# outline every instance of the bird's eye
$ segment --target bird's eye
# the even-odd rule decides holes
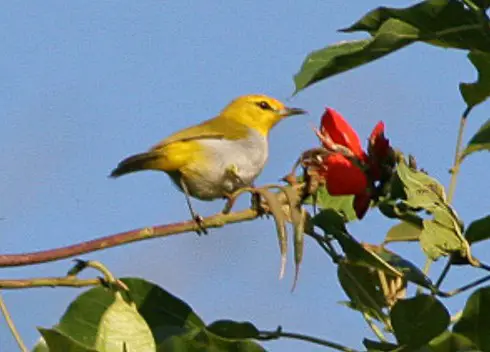
[[[273,109],[266,101],[262,101],[257,103],[256,103],[261,109],[266,110],[273,110]]]

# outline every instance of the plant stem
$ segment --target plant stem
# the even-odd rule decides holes
[[[423,272],[425,276],[428,276],[430,268],[433,262],[433,260],[429,258],[427,258],[423,269]],[[422,294],[423,287],[419,285],[417,288],[416,293],[418,295]]]
[[[363,313],[363,316],[366,322],[370,328],[380,341],[384,342],[388,342],[386,338],[380,329],[372,320],[366,313]]]
[[[0,289],[24,289],[28,288],[51,287],[69,287],[78,288],[83,287],[100,285],[102,283],[101,279],[79,279],[75,277],[47,277],[43,278],[34,278],[22,279],[4,280],[0,280]]]
[[[451,204],[454,196],[456,185],[457,177],[459,172],[460,166],[460,155],[461,153],[463,136],[467,118],[473,107],[468,106],[465,110],[461,117],[459,127],[456,144],[454,159],[453,166],[451,169],[451,176],[450,183],[448,191],[447,202]]]
[[[450,204],[452,203],[456,187],[457,177],[459,173],[461,161],[461,156],[462,146],[464,131],[466,124],[467,118],[471,111],[473,107],[471,106],[467,106],[462,115],[460,120],[458,132],[455,149],[453,165],[450,171],[451,175],[449,187],[448,188],[447,203]],[[448,262],[436,283],[436,287],[439,287],[449,271],[451,266],[451,259],[449,256]],[[424,269],[424,274],[428,274],[429,269],[433,261],[431,259],[427,258]],[[421,292],[422,288],[419,286],[417,293]]]
[[[346,347],[337,343],[322,339],[306,335],[296,333],[286,332],[282,331],[281,326],[275,331],[260,331],[260,335],[259,340],[267,340],[278,339],[282,337],[300,340],[309,342],[331,348],[335,350],[346,352],[359,352],[359,351]]]
[[[474,281],[457,289],[448,292],[438,291],[437,294],[438,296],[446,298],[454,296],[468,290],[473,288],[481,284],[490,280],[490,275],[488,275],[484,277]]]
[[[19,347],[22,352],[27,352],[29,351],[25,344],[24,343],[17,329],[16,328],[14,323],[8,311],[5,303],[2,296],[0,294],[0,310],[5,318],[5,319],[10,330]]]
[[[445,278],[446,276],[449,271],[451,264],[451,258],[449,258],[446,264],[437,281],[436,282],[435,287],[438,288],[441,286],[442,282]]]

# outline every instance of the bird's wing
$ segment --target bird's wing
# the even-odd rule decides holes
[[[248,128],[244,125],[233,122],[231,124],[227,119],[212,118],[214,119],[207,120],[198,125],[192,126],[182,130],[170,136],[151,148],[152,152],[163,148],[173,143],[204,139],[238,139],[242,136],[248,134]]]

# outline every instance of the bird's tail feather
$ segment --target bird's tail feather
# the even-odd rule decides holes
[[[152,152],[143,153],[134,155],[127,158],[120,162],[116,168],[111,172],[110,177],[118,177],[130,173],[145,170],[152,170],[159,169],[159,161],[162,157],[162,155],[158,153]]]

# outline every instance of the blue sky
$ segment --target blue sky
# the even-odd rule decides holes
[[[112,180],[105,177],[121,158],[144,150],[170,133],[212,116],[237,95],[263,92],[309,111],[311,115],[292,118],[279,125],[271,134],[270,159],[257,184],[273,182],[285,174],[302,150],[318,145],[310,126],[317,125],[325,105],[339,110],[365,139],[377,121],[383,119],[393,145],[417,157],[418,163],[447,186],[459,117],[465,108],[456,85],[461,81],[472,81],[477,77],[462,51],[450,51],[419,44],[361,68],[320,83],[292,98],[294,76],[307,52],[341,40],[361,38],[362,34],[349,35],[336,32],[381,3],[374,1],[200,1],[83,1],[3,2],[0,6],[0,103],[3,112],[0,124],[0,159],[3,166],[0,175],[0,253],[17,253],[63,246],[130,229],[185,220],[189,216],[183,197],[163,174],[147,172]],[[336,280],[336,268],[313,242],[306,239],[305,258],[296,292],[290,293],[293,271],[290,259],[285,280],[278,282],[279,256],[272,220],[263,220],[212,230],[208,237],[189,234],[144,242],[83,256],[104,262],[117,276],[139,276],[157,283],[187,301],[206,322],[226,318],[252,321],[259,329],[272,330],[281,324],[285,331],[304,333],[359,347],[363,337],[372,337],[359,315],[336,303],[346,298]],[[79,289],[34,289],[2,293],[23,337],[31,347],[39,336],[34,327],[54,325]],[[490,200],[485,181],[489,156],[483,152],[469,157],[462,168],[454,205],[466,223],[489,212]],[[351,233],[363,241],[378,243],[393,223],[372,210],[363,222],[350,225]],[[45,265],[0,270],[0,278],[63,275],[73,263],[68,260]],[[322,350],[298,341],[284,340],[265,344],[270,351]],[[477,107],[469,119],[465,142],[487,118],[488,104]],[[449,288],[460,286],[477,272],[455,268],[445,286]],[[417,244],[391,247],[417,263],[423,263],[423,257]],[[16,351],[14,341],[0,318],[0,351]],[[210,203],[196,202],[195,206],[202,215],[211,215],[222,207],[221,201]],[[482,244],[474,250],[481,260],[489,262],[487,246]],[[447,301],[453,312],[464,303],[464,296]],[[397,1],[395,6],[404,6],[413,2]],[[433,265],[435,274],[443,262]]]

